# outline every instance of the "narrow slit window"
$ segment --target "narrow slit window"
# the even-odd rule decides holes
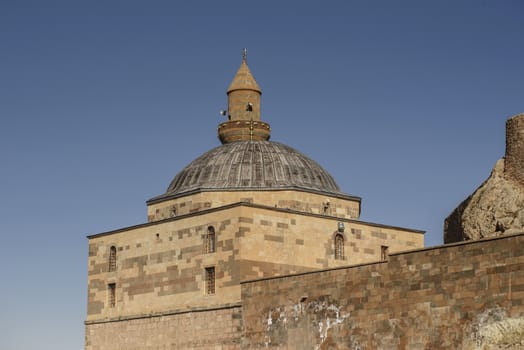
[[[114,308],[116,305],[116,285],[115,283],[112,283],[108,284],[108,299],[109,307]]]
[[[381,260],[387,260],[388,258],[388,254],[389,254],[388,250],[388,246],[381,246]]]
[[[117,250],[115,246],[111,246],[110,250],[109,259],[109,263],[108,270],[110,271],[114,271],[116,270],[116,266]]]
[[[342,234],[339,234],[335,235],[334,243],[335,255],[335,259],[339,260],[343,260],[344,258],[344,238]]]
[[[206,293],[209,294],[215,294],[215,267],[209,267],[205,269],[206,281]]]
[[[205,248],[206,253],[212,253],[216,251],[216,237],[215,230],[213,226],[209,226],[208,229],[205,242],[206,246],[206,250]]]

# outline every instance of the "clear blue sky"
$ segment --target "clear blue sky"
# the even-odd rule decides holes
[[[146,222],[145,200],[164,192],[173,176],[198,155],[219,144],[215,128],[222,119],[218,111],[226,106],[226,89],[241,61],[241,48],[248,47],[248,63],[263,90],[261,117],[272,125],[272,139],[292,146],[319,162],[334,176],[344,192],[363,197],[362,220],[426,230],[426,246],[441,244],[443,219],[488,176],[496,160],[503,156],[505,119],[524,110],[524,2],[518,1],[228,1],[27,1],[0,0],[0,253],[1,275],[0,349],[83,349],[86,303],[87,235]]]

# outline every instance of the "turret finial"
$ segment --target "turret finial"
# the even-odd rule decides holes
[[[243,61],[247,61],[247,48],[243,48],[242,51],[242,59]]]

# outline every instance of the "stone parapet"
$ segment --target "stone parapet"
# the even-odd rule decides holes
[[[237,141],[267,141],[270,137],[270,124],[261,121],[245,120],[233,120],[235,121],[230,121],[219,124],[218,129],[218,137],[222,143],[227,143]]]
[[[270,348],[276,350],[351,349],[368,350],[410,349],[414,350],[435,349],[460,349],[469,350],[492,349],[522,349],[524,320],[524,234],[515,235],[430,248],[389,255],[388,261],[264,279],[242,283],[242,296],[244,329],[242,349]]]

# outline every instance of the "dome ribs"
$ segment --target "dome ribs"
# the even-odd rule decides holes
[[[280,143],[269,141],[238,141],[219,146],[205,153],[185,167],[172,181],[165,195],[177,195],[198,189],[235,190],[299,188],[329,193],[340,193],[339,187],[330,174],[325,171],[319,164],[289,146]]]

